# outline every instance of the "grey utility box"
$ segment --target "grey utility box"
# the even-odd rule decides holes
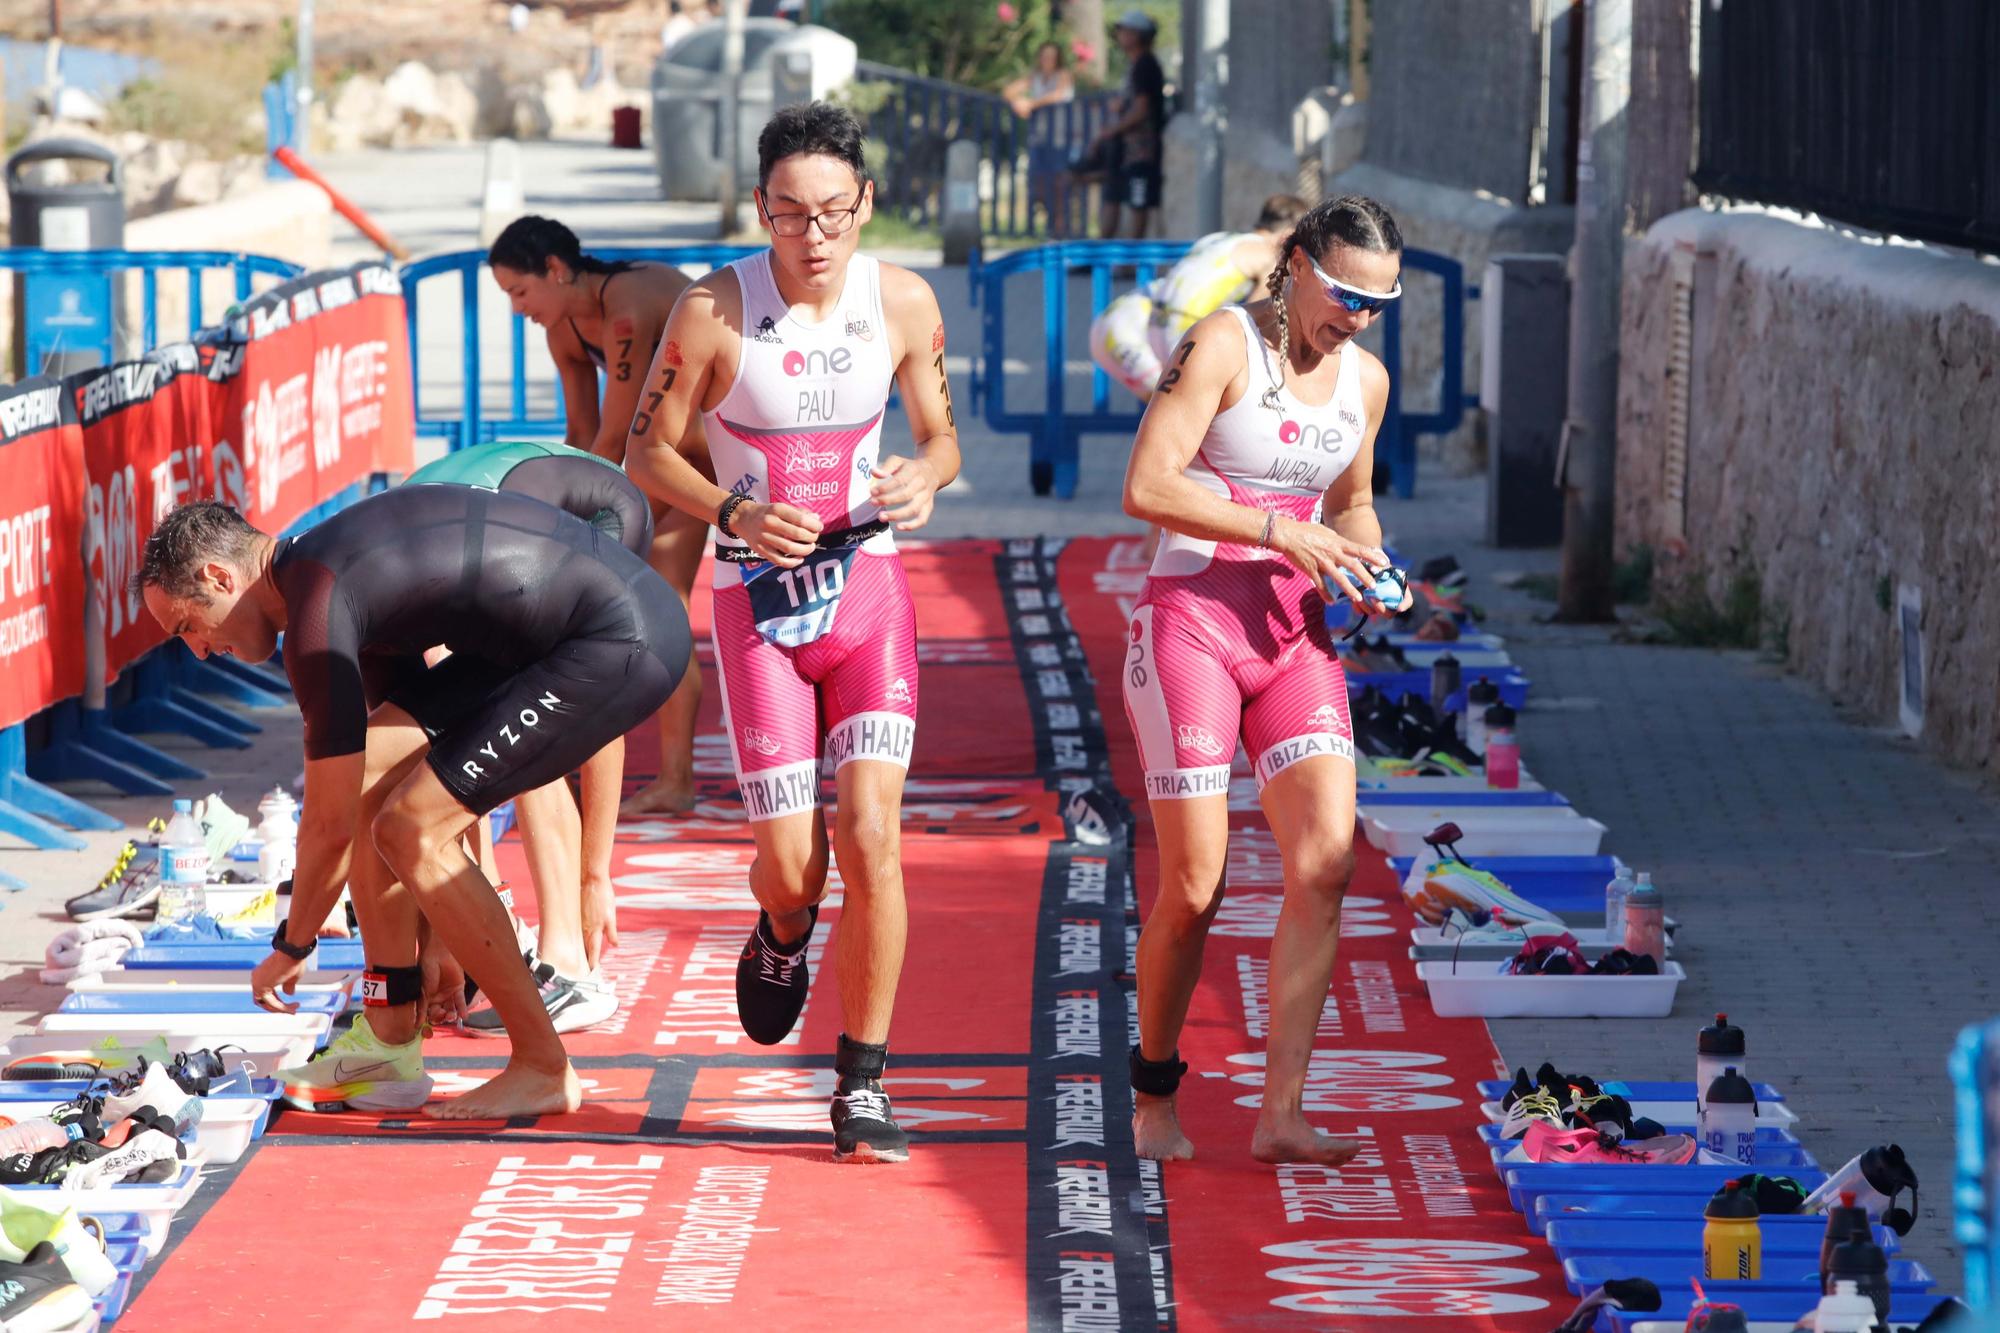
[[[1564,504],[1555,471],[1567,398],[1568,287],[1563,256],[1559,254],[1502,254],[1490,258],[1481,291],[1482,349],[1481,406],[1486,414],[1489,470],[1487,541],[1501,547],[1550,546],[1561,542]]]

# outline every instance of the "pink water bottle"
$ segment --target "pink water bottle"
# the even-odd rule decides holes
[[[1653,885],[1649,872],[1640,872],[1635,887],[1626,900],[1625,912],[1626,928],[1624,947],[1634,955],[1650,955],[1663,973],[1665,968],[1665,941],[1663,899],[1657,887]]]
[[[1520,786],[1520,752],[1515,730],[1515,710],[1503,703],[1498,703],[1487,708],[1485,716],[1486,730],[1485,774],[1488,787],[1512,791]]]

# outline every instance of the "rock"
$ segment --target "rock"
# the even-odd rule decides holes
[[[210,160],[198,160],[189,163],[170,186],[168,207],[176,208],[194,207],[215,203],[223,197],[224,183],[224,171],[221,163]]]
[[[510,136],[518,140],[543,140],[550,137],[554,123],[545,95],[539,88],[523,87],[514,90],[510,97],[508,129]]]
[[[154,140],[124,158],[124,187],[128,216],[137,217],[172,206],[177,181],[187,168],[190,156],[187,144],[177,140]]]
[[[384,96],[382,84],[366,75],[355,75],[342,82],[330,102],[321,102],[314,111],[326,113],[321,129],[328,148],[334,152],[350,152],[363,147],[387,143],[394,126],[397,112]]]
[[[437,78],[438,121],[450,141],[460,143],[471,142],[477,134],[481,108],[478,96],[462,77],[447,73]]]

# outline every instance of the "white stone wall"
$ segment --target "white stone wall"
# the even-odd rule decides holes
[[[1892,612],[1898,583],[1920,588],[1925,652],[1925,743],[1955,762],[1992,769],[2000,758],[2000,424],[2000,267],[1927,249],[1882,245],[1770,216],[1689,211],[1671,215],[1628,244],[1623,291],[1617,529],[1621,550],[1640,542],[1662,546],[1670,254],[1680,244],[1696,257],[1684,555],[1669,558],[1718,598],[1737,569],[1755,571],[1768,613],[1785,624],[1789,665],[1842,701],[1888,723],[1896,719],[1900,644]]]

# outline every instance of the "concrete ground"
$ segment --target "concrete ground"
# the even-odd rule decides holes
[[[1682,925],[1676,954],[1689,970],[1672,1018],[1658,1021],[1508,1021],[1491,1025],[1505,1060],[1603,1076],[1692,1078],[1695,1031],[1720,1009],[1748,1032],[1753,1076],[1786,1088],[1807,1146],[1829,1167],[1878,1142],[1902,1143],[1927,1188],[1908,1251],[1955,1291],[1963,1277],[1949,1228],[1953,1109],[1944,1058],[1959,1027],[2000,1012],[2000,976],[1991,965],[2000,929],[1984,880],[2000,824],[2000,797],[1868,719],[1847,718],[1815,691],[1753,654],[1623,643],[1611,628],[1548,625],[1550,606],[1499,585],[1506,572],[1555,570],[1555,551],[1498,551],[1484,545],[1484,481],[1424,476],[1416,500],[1382,502],[1385,527],[1410,560],[1451,550],[1472,573],[1472,594],[1535,685],[1520,726],[1526,761],[1541,780],[1611,828],[1605,848],[1653,874]],[[944,308],[966,465],[960,482],[941,497],[933,535],[1093,534],[1134,530],[1117,506],[1124,444],[1110,437],[1085,440],[1078,497],[1065,503],[1029,493],[1024,440],[989,432],[972,409],[966,371],[979,329],[961,270],[937,270],[935,256],[900,256],[932,278]],[[649,156],[580,145],[527,146],[529,208],[558,215],[594,244],[700,239],[713,210],[656,202]],[[330,158],[321,169],[420,253],[475,246],[482,159],[475,148]],[[45,942],[60,927],[62,899],[87,890],[111,862],[122,835],[91,835],[86,853],[0,852],[0,868],[30,881],[0,912],[0,1038],[20,1030],[60,997],[32,981]],[[212,776],[181,794],[219,790],[240,809],[300,768],[297,718],[283,711],[259,716],[266,732],[245,752],[197,752]],[[420,336],[427,405],[455,393],[457,327],[425,323]],[[1007,366],[1010,394],[1033,395],[1041,334],[1024,289]],[[137,828],[163,804],[78,792]],[[488,361],[488,395],[501,393],[499,363]],[[1083,392],[1082,368],[1072,365],[1071,393]]]

